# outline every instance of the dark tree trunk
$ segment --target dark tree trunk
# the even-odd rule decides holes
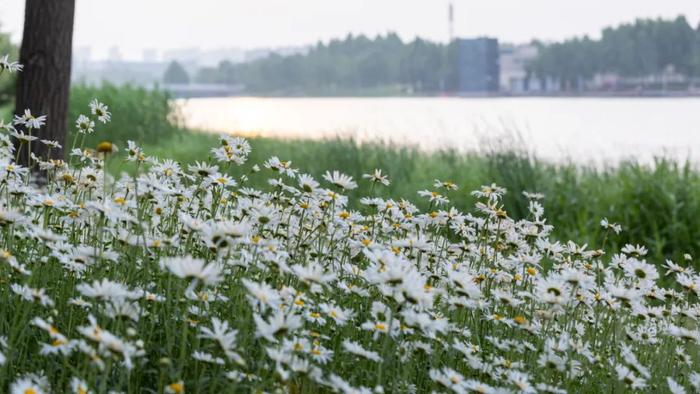
[[[24,65],[24,70],[18,74],[16,94],[16,113],[21,114],[29,108],[34,116],[47,115],[47,122],[41,129],[33,131],[38,138],[58,141],[61,145],[65,145],[70,84],[72,45],[75,0],[26,0],[24,29],[19,62]],[[42,158],[49,156],[49,151],[45,145],[37,142],[31,144],[34,154]],[[64,159],[63,149],[50,149],[50,157],[56,159]],[[19,159],[22,164],[27,164],[26,145]]]

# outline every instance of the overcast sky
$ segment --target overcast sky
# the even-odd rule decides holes
[[[74,42],[75,47],[90,46],[94,57],[104,57],[111,46],[118,46],[126,58],[140,58],[144,49],[202,48],[207,49],[227,47],[247,48],[297,46],[344,36],[351,32],[372,35],[394,31],[407,40],[417,36],[446,42],[448,36],[447,13],[447,0],[77,0]],[[674,17],[683,13],[695,27],[700,16],[700,0],[455,0],[455,33],[460,36],[490,35],[509,42],[524,42],[534,38],[553,40],[584,34],[596,36],[601,28],[640,17]],[[0,5],[0,29],[11,32],[17,42],[21,37],[24,0],[1,0]]]

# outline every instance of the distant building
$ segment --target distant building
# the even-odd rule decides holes
[[[78,83],[99,84],[105,81],[118,85],[128,83],[134,85],[148,87],[161,83],[163,74],[168,65],[167,63],[159,62],[125,61],[116,61],[105,60],[101,61],[94,61],[74,64],[72,71],[71,78],[73,82]]]
[[[459,93],[493,93],[498,92],[500,79],[499,52],[499,44],[497,39],[484,37],[470,39],[457,39],[458,57],[458,71],[459,83],[458,87]]]
[[[530,44],[522,45],[505,45],[500,47],[500,90],[505,93],[518,94],[540,90],[540,84],[528,70],[528,65],[535,60],[538,54],[538,48]]]

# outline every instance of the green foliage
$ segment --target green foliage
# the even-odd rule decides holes
[[[12,108],[10,104],[6,104],[4,105],[0,105],[0,120],[4,120],[6,123],[10,121],[12,116]]]
[[[586,36],[547,45],[539,43],[540,51],[537,59],[531,66],[531,70],[536,76],[558,78],[562,83],[564,88],[579,88],[581,79],[590,79],[595,73],[614,72],[623,76],[634,77],[658,74],[671,66],[677,71],[689,76],[700,76],[700,27],[694,30],[682,15],[673,20],[653,19],[637,19],[636,22],[603,29],[600,40],[593,40]]]
[[[0,78],[0,105],[6,104],[10,102],[14,94],[16,77],[16,74],[4,73]],[[18,48],[10,40],[9,34],[0,31],[0,56],[9,55],[11,60],[16,60],[18,55]]]
[[[108,140],[122,146],[130,139],[138,143],[158,144],[180,132],[181,117],[166,93],[156,90],[151,90],[127,85],[119,87],[106,83],[101,86],[79,85],[73,86],[71,92],[70,109],[67,144],[72,142],[76,128],[74,122],[80,114],[87,114],[90,110],[87,104],[93,99],[97,97],[108,106],[110,111],[119,115],[114,117],[110,123],[100,126],[101,133],[88,135],[86,139],[86,146],[93,147],[102,140]]]
[[[182,66],[181,64],[176,61],[172,61],[169,65],[164,74],[163,81],[169,84],[187,84],[190,82],[190,78],[186,70]]]

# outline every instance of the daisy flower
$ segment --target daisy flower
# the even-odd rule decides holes
[[[381,184],[385,186],[389,186],[390,184],[390,180],[389,180],[387,175],[383,175],[381,169],[376,169],[370,174],[364,174],[361,176],[365,179],[368,179],[370,182],[377,183]]]
[[[342,342],[343,349],[348,352],[365,358],[369,360],[377,362],[381,362],[382,360],[381,356],[377,352],[371,351],[365,349],[358,343],[348,339],[347,339]]]
[[[223,280],[222,271],[221,267],[215,263],[206,264],[204,260],[187,256],[182,257],[172,257],[159,260],[161,269],[166,269],[179,278],[187,279],[191,279],[195,282],[200,282],[205,285],[215,285]]]
[[[275,336],[289,334],[302,326],[302,319],[298,315],[290,314],[286,314],[280,310],[276,310],[269,319],[265,320],[260,315],[256,314],[253,315],[255,324],[257,329],[255,336],[257,337],[261,337],[271,342],[277,342]]]
[[[95,124],[91,119],[86,116],[81,114],[76,120],[76,129],[77,127],[79,133],[87,134],[91,134],[94,130]]]
[[[323,177],[325,180],[339,188],[345,190],[351,190],[357,188],[357,183],[350,176],[343,174],[338,171],[331,172],[327,170]]]
[[[2,74],[2,72],[6,70],[11,73],[21,71],[23,70],[23,65],[17,62],[10,61],[9,59],[9,55],[7,54],[2,57],[0,57],[0,74]]]
[[[89,106],[91,110],[92,115],[95,115],[99,121],[105,124],[111,120],[111,114],[108,110],[108,106],[100,102],[96,99],[94,99],[90,102]]]

